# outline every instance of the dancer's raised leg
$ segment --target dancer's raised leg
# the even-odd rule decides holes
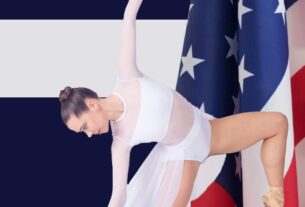
[[[283,188],[284,165],[286,150],[286,144],[288,129],[288,124],[287,117],[283,114],[279,112],[247,112],[225,117],[220,119],[211,120],[212,130],[211,154],[230,153],[240,151],[263,139],[263,141],[260,154],[270,188],[270,191],[263,196],[264,203],[268,206],[273,207],[283,206],[284,193]]]
[[[288,122],[286,116],[279,112],[247,112],[233,115],[218,119],[211,120],[212,133],[211,138],[211,155],[216,154],[231,153],[240,151],[249,147],[262,139],[263,139],[261,150],[261,155],[262,161],[267,177],[270,186],[283,186],[284,164],[288,126]]]
[[[284,165],[288,126],[288,122],[286,116],[279,112],[245,112],[238,114],[232,115],[217,119],[210,120],[211,126],[211,146],[210,155],[238,152],[247,148],[261,140],[263,140],[260,154],[270,188],[270,192],[266,193],[264,199],[265,203],[272,207],[283,206],[281,199],[283,199],[283,187]],[[183,179],[188,181],[181,183],[187,185],[193,184],[196,172],[184,168]],[[194,162],[192,165],[185,165],[185,168],[199,169]],[[182,187],[181,186],[180,190],[187,189]],[[178,195],[184,195],[180,191]],[[189,176],[187,172],[191,172],[190,176]],[[194,179],[190,180],[190,177]]]

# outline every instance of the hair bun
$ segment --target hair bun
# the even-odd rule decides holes
[[[60,91],[59,100],[61,103],[62,103],[68,99],[70,97],[73,90],[74,89],[69,86],[67,86],[62,90]]]

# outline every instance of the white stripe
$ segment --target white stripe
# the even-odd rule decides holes
[[[120,44],[121,20],[0,20],[0,27],[0,97],[58,97],[60,91],[67,85],[74,87],[88,87],[97,92],[99,96],[108,96],[113,89],[116,78],[116,67]],[[164,82],[170,86],[174,87],[176,83],[182,52],[187,20],[137,20],[137,62],[140,69],[145,73]]]
[[[297,2],[290,7],[287,11],[287,25],[288,29],[289,49],[289,56],[290,60],[291,76],[293,76],[301,67],[305,66],[305,28],[304,20],[305,16],[305,0],[298,0]]]

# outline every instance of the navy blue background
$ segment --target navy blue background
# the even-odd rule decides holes
[[[128,0],[53,0],[49,1],[43,0],[2,0],[0,4],[0,19],[122,19]],[[188,10],[189,8],[190,0],[144,0],[138,13],[137,19],[187,19]]]
[[[102,207],[107,205],[111,195],[112,185],[112,172],[110,146],[112,141],[111,134],[111,127],[109,133],[102,135],[94,136],[90,139],[83,133],[76,133],[68,129],[63,123],[60,117],[60,104],[58,98],[0,98],[1,129],[0,150],[1,163],[0,172],[0,207],[7,207],[27,206],[36,207]],[[152,148],[156,143],[137,145],[132,149],[129,176],[129,181]]]

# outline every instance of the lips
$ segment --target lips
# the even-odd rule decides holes
[[[100,134],[100,130],[96,133],[93,134],[96,135]]]

